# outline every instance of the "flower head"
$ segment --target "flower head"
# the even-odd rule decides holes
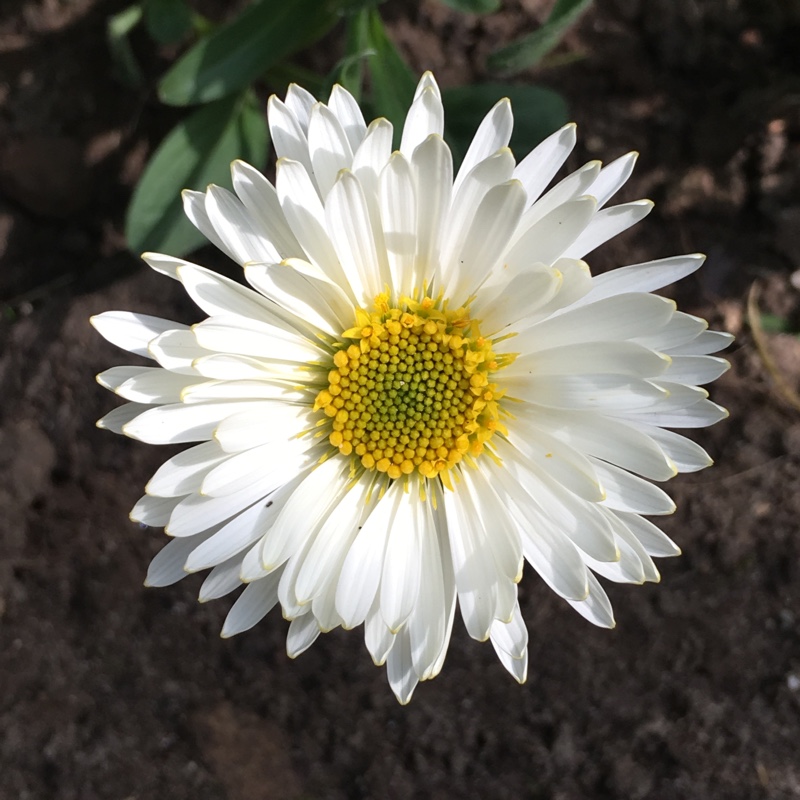
[[[629,266],[593,277],[583,256],[646,216],[653,204],[641,201],[604,208],[632,171],[635,153],[605,166],[592,161],[545,191],[573,148],[576,128],[566,125],[517,163],[508,147],[512,126],[511,104],[502,99],[483,120],[456,176],[444,138],[442,101],[432,74],[421,79],[403,129],[400,151],[391,153],[392,126],[382,118],[367,126],[354,99],[338,85],[325,106],[297,86],[269,103],[269,124],[278,156],[276,186],[242,161],[232,164],[234,194],[218,187],[184,194],[186,214],[208,239],[242,266],[249,288],[179,258],[145,253],[149,266],[181,282],[208,318],[192,327],[128,312],[101,313],[92,323],[110,342],[155,360],[157,367],[113,367],[97,379],[129,402],[104,417],[98,425],[152,444],[197,443],[167,461],[154,475],[130,516],[174,537],[149,566],[148,585],[167,586],[188,573],[211,568],[199,599],[217,598],[247,584],[227,616],[222,635],[244,632],[278,604],[290,623],[286,649],[293,658],[311,645],[320,632],[363,625],[366,645],[376,664],[386,663],[392,691],[405,704],[418,683],[441,671],[457,609],[471,637],[490,641],[506,669],[522,683],[527,673],[527,633],[516,596],[525,561],[580,614],[601,627],[615,624],[608,599],[595,575],[630,584],[659,579],[652,557],[678,555],[677,546],[643,515],[670,514],[675,505],[654,483],[712,463],[700,446],[667,429],[709,426],[727,414],[699,387],[721,375],[728,363],[711,355],[732,340],[652,292],[697,270],[704,257],[692,254]]]

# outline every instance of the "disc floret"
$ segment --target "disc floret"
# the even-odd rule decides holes
[[[328,386],[317,394],[314,407],[326,415],[321,424],[330,426],[329,443],[345,456],[352,456],[363,468],[383,472],[393,479],[416,472],[426,478],[442,477],[449,484],[446,472],[467,456],[479,456],[496,430],[504,433],[499,402],[503,394],[493,379],[495,373],[510,362],[510,357],[493,353],[491,341],[481,336],[477,320],[470,319],[468,305],[450,310],[446,301],[425,296],[418,300],[403,296],[394,306],[386,293],[376,296],[373,311],[357,308],[355,326],[343,332],[328,377]]]

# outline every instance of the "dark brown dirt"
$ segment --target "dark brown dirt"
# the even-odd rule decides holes
[[[649,196],[658,203],[650,219],[597,254],[595,268],[701,249],[711,256],[702,276],[678,290],[681,303],[738,334],[730,373],[719,381],[713,396],[732,410],[731,420],[698,435],[719,466],[672,484],[679,511],[664,524],[685,554],[663,564],[661,586],[610,587],[619,625],[614,632],[595,629],[568,609],[532,574],[522,582],[522,604],[532,638],[528,685],[519,688],[505,673],[490,650],[457,631],[442,676],[419,688],[409,708],[399,708],[356,633],[328,635],[295,663],[285,658],[285,622],[273,614],[255,630],[227,642],[216,635],[230,601],[198,606],[196,576],[166,590],[144,590],[142,576],[164,536],[128,523],[127,513],[165,452],[95,430],[93,423],[114,403],[91,376],[125,359],[87,326],[88,315],[118,307],[190,321],[195,313],[175,285],[145,270],[124,249],[120,229],[125,205],[148,152],[176,117],[155,105],[152,92],[126,90],[113,80],[103,42],[105,17],[124,4],[97,0],[21,0],[0,4],[0,286],[5,317],[0,324],[0,537],[0,799],[5,800],[118,800],[300,798],[489,798],[739,800],[800,798],[800,539],[800,413],[778,394],[746,327],[743,299],[751,281],[760,281],[762,307],[800,329],[800,101],[800,5],[786,0],[609,0],[588,13],[536,79],[566,93],[582,132],[580,150],[570,164],[638,149],[643,155],[625,198]],[[393,35],[417,69],[432,67],[446,86],[485,78],[484,57],[496,45],[544,18],[549,2],[516,0],[493,18],[462,17],[428,0],[385,5]],[[800,340],[786,332],[767,342],[789,384],[800,387]],[[153,77],[166,63],[144,39],[135,41]],[[221,258],[206,250],[197,259],[217,267]]]

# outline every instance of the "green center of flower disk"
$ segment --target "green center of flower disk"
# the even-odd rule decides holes
[[[328,386],[317,394],[313,410],[321,410],[327,416],[319,424],[329,426],[328,442],[344,456],[350,456],[366,469],[385,473],[393,480],[417,471],[424,478],[440,477],[445,485],[450,485],[448,471],[466,457],[480,455],[495,431],[505,432],[498,402],[503,394],[492,380],[495,372],[512,362],[514,356],[494,354],[491,341],[481,337],[477,321],[470,318],[467,306],[449,310],[446,302],[426,296],[418,301],[403,296],[395,307],[390,305],[388,294],[375,297],[374,312],[356,309],[356,326],[343,332],[328,377]]]

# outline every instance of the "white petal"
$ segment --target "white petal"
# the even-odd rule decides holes
[[[618,158],[601,169],[600,173],[587,192],[597,198],[599,209],[627,182],[633,170],[639,154],[633,151]]]
[[[328,196],[325,208],[328,230],[340,261],[345,270],[354,295],[361,306],[369,306],[376,295],[382,291],[383,285],[391,279],[389,275],[382,275],[379,267],[381,260],[376,250],[375,238],[369,211],[363,190],[357,178],[351,172],[343,171]]]
[[[182,499],[173,497],[165,498],[148,495],[144,495],[134,506],[129,515],[131,520],[152,527],[162,527],[166,525],[173,510]]]
[[[591,272],[586,262],[564,258],[559,258],[553,265],[553,271],[561,275],[561,284],[556,294],[547,302],[536,310],[529,318],[530,322],[534,323],[547,318],[565,313],[575,307],[591,289]]]
[[[649,554],[638,538],[630,529],[627,525],[618,525],[616,529],[617,539],[620,547],[620,551],[622,555],[620,561],[624,561],[624,555],[626,548],[629,548],[642,565],[643,580],[647,582],[660,582],[661,578],[660,574]],[[614,514],[615,520],[619,519]]]
[[[387,675],[390,686],[398,701],[402,705],[406,705],[411,699],[418,682],[418,678],[414,669],[409,635],[407,630],[403,629],[396,637],[396,641],[388,655],[387,662]]]
[[[515,659],[519,659],[523,657],[527,649],[528,639],[528,633],[517,602],[510,622],[506,623],[496,620],[492,625],[490,637],[495,648],[503,651]]]
[[[173,444],[209,440],[220,421],[226,417],[239,411],[254,410],[264,405],[264,401],[245,401],[234,403],[215,403],[188,405],[174,404],[150,408],[125,425],[123,431],[128,436],[152,444]]]
[[[199,383],[197,378],[159,368],[140,369],[137,374],[131,377],[116,388],[116,393],[125,398],[132,401],[151,404],[163,404],[181,402],[184,393],[188,388],[204,384],[201,378]]]
[[[534,224],[565,203],[587,194],[588,190],[599,174],[601,165],[599,161],[592,161],[573,172],[557,184],[531,206],[526,211],[521,221],[518,235],[522,235]]]
[[[312,173],[324,201],[333,186],[340,171],[351,166],[353,158],[353,153],[344,130],[333,112],[320,102],[312,108],[308,132],[308,143],[312,164]]]
[[[676,507],[674,503],[665,492],[651,483],[615,466],[590,457],[607,496],[603,503],[612,509],[640,514],[661,515],[673,513]]]
[[[528,204],[532,205],[536,201],[566,160],[576,144],[576,127],[574,123],[570,123],[548,137],[530,152],[519,164],[514,171],[514,177],[521,181],[526,191]]]
[[[568,600],[582,600],[588,596],[588,574],[582,557],[572,542],[546,525],[532,529],[530,522],[526,522],[527,528],[520,528],[525,558],[549,586],[558,594]]]
[[[657,557],[671,557],[681,555],[681,549],[653,523],[635,514],[616,511],[614,512],[635,536],[650,555]]]
[[[456,192],[467,175],[476,165],[499,150],[508,146],[513,128],[513,116],[511,104],[508,98],[503,98],[496,104],[484,118],[478,128],[474,137],[471,142],[455,180],[453,192]]]
[[[337,580],[342,563],[351,544],[357,533],[364,507],[366,495],[369,488],[369,481],[364,478],[343,494],[324,522],[297,575],[294,590],[299,603],[304,605],[323,591],[329,580]]]
[[[379,178],[379,206],[393,289],[398,295],[411,294],[415,286],[415,271],[417,211],[414,177],[408,160],[399,153],[394,153]]]
[[[453,167],[451,151],[440,136],[431,136],[416,148],[411,158],[416,188],[416,240],[415,273],[419,288],[429,283],[439,267],[439,253],[443,235],[443,226],[449,210],[452,193]]]
[[[222,239],[217,233],[206,211],[206,193],[192,190],[184,189],[181,194],[183,202],[183,209],[185,214],[198,230],[215,246],[233,260],[237,260],[236,255],[230,250]],[[157,261],[152,267],[158,271],[163,272]]]
[[[665,371],[670,367],[670,359],[650,349],[631,342],[609,341],[588,341],[577,344],[563,345],[521,356],[503,373],[504,377],[529,375],[531,380],[547,380],[546,376],[557,375],[578,375],[582,373],[627,375],[644,378],[666,377]]]
[[[589,571],[588,576],[589,593],[585,599],[579,601],[567,600],[573,608],[587,620],[600,627],[611,629],[615,627],[615,622],[611,605],[606,593],[593,574]]]
[[[380,612],[379,600],[376,600],[366,618],[364,634],[366,646],[376,666],[383,666],[395,642],[396,637],[386,625]]]
[[[147,587],[165,587],[176,583],[188,575],[183,566],[188,554],[210,534],[210,533],[187,539],[172,540],[168,542],[150,562],[144,584]]]
[[[335,595],[337,584],[337,574],[332,574],[324,583],[322,591],[315,596],[311,604],[311,610],[317,621],[320,628],[323,633],[329,632],[342,625],[342,620],[337,611],[335,605]]]
[[[208,539],[200,544],[188,555],[185,566],[186,572],[194,572],[216,566],[235,556],[258,540],[269,523],[269,510],[261,503],[257,503],[234,518]]]
[[[231,164],[233,186],[254,224],[258,225],[264,237],[269,240],[281,258],[300,257],[304,255],[302,248],[290,228],[283,215],[276,189],[257,169],[240,160],[236,160]]]
[[[715,380],[727,371],[730,367],[729,362],[721,358],[701,355],[673,355],[671,365],[661,377],[666,380],[693,385],[701,385],[709,383]]]
[[[574,412],[537,409],[524,412],[526,419],[538,429],[547,431],[556,438],[569,444],[582,452],[605,460],[654,480],[666,480],[676,475],[676,467],[652,438],[638,428],[614,419],[587,411]]]
[[[260,555],[263,543],[263,536],[257,543],[251,546],[242,556],[241,552],[238,556],[240,561],[239,570],[239,580],[245,584],[260,580],[273,571],[265,569],[261,561]]]
[[[149,343],[165,331],[176,330],[186,330],[188,326],[147,315],[121,311],[110,311],[91,317],[90,321],[93,326],[106,340],[113,344],[137,355],[152,357],[148,349]]]
[[[351,94],[338,84],[333,87],[329,100],[328,106],[335,116],[346,134],[351,149],[354,153],[365,138],[367,127],[362,113],[358,104]]]
[[[385,551],[380,586],[380,598],[381,612],[388,627],[395,633],[403,626],[413,609],[419,593],[421,570],[421,537],[425,531],[425,520],[421,501],[412,484],[412,490],[400,497],[391,520]]]
[[[587,565],[599,575],[612,581],[622,583],[643,584],[648,578],[648,573],[651,568],[655,575],[658,575],[650,558],[626,528],[620,524],[617,517],[617,542],[620,556],[616,562],[597,562],[586,556]],[[636,546],[631,545],[632,538],[636,542]],[[649,562],[649,569],[645,566],[645,562]]]
[[[590,196],[584,196],[566,202],[558,206],[529,227],[504,257],[505,262],[527,264],[539,262],[550,265],[562,256],[570,252],[573,243],[587,227],[595,213],[597,200]]]
[[[622,375],[610,374],[582,375],[554,375],[541,382],[529,382],[514,378],[505,382],[509,395],[536,404],[555,409],[600,411],[616,415],[638,410],[655,408],[668,395],[666,391],[649,381]]]
[[[531,467],[551,475],[554,479],[579,496],[591,501],[603,500],[604,495],[594,469],[586,457],[573,448],[543,431],[520,419],[517,424],[510,429],[508,439],[528,460]]]
[[[582,299],[581,305],[615,295],[636,292],[651,292],[681,280],[699,269],[706,257],[700,253],[691,255],[679,256],[618,268],[594,277],[591,291]]]
[[[146,368],[139,366],[116,366],[96,375],[96,379],[99,384],[105,388],[116,393],[117,389],[130,379],[148,370],[153,370],[158,368]]]
[[[683,345],[694,340],[699,335],[706,330],[708,324],[705,320],[685,313],[676,311],[665,324],[660,324],[661,320],[654,321],[651,333],[634,334],[631,338],[635,338],[637,342],[656,350],[664,352],[679,348]],[[618,297],[629,297],[632,295],[621,295]],[[599,302],[611,302],[612,298],[608,300]]]
[[[348,471],[344,469],[340,460],[334,458],[326,461],[311,471],[293,493],[264,540],[261,555],[265,569],[273,569],[292,556],[319,527],[327,515],[329,509],[344,493],[349,482]]]
[[[230,519],[265,497],[275,488],[271,477],[263,481],[256,480],[235,493],[219,498],[211,498],[195,493],[186,497],[176,506],[165,529],[168,535],[176,537],[191,536]]]
[[[248,584],[230,610],[225,620],[221,634],[222,638],[227,638],[250,629],[262,619],[278,602],[277,593],[277,587],[280,577],[280,571],[276,571],[262,579]]]
[[[225,596],[243,585],[239,577],[240,572],[241,556],[236,556],[213,568],[201,586],[198,596],[198,601],[202,603]],[[198,541],[203,534],[187,539],[175,539],[175,543]]]
[[[506,328],[535,313],[537,309],[553,298],[560,288],[563,278],[559,272],[544,265],[534,265],[534,269],[522,268],[518,265],[506,264],[500,268],[504,271],[502,284],[499,277],[490,289],[484,286],[472,307],[474,316],[481,320],[481,329],[488,334],[500,333]]]
[[[363,140],[356,151],[353,159],[352,170],[360,182],[365,192],[368,197],[377,197],[378,191],[378,177],[388,161],[392,150],[393,126],[386,120],[381,118],[375,120],[371,123]]]
[[[435,482],[432,486],[429,484],[430,493],[427,505],[427,512],[437,536],[436,542],[439,552],[439,559],[442,569],[442,577],[444,600],[446,616],[444,626],[444,634],[441,640],[439,653],[433,665],[423,677],[426,681],[438,675],[442,668],[445,660],[453,628],[457,603],[457,595],[455,578],[449,542],[449,535],[443,497],[443,487]]]
[[[525,201],[525,194],[519,181],[513,180],[492,187],[484,196],[478,207],[472,224],[455,256],[456,260],[453,273],[453,279],[457,285],[471,294],[485,279],[499,259],[521,216]]]
[[[199,490],[203,478],[209,470],[224,460],[226,456],[215,442],[206,442],[183,451],[166,461],[156,472],[147,484],[144,490],[149,494],[161,496],[183,496]]]
[[[312,424],[309,418],[309,409],[280,402],[268,402],[241,412],[233,411],[223,419],[213,433],[213,437],[221,449],[227,453],[235,453],[276,441],[298,436]]]
[[[153,406],[139,403],[128,403],[113,409],[97,421],[96,426],[101,429],[107,430],[119,434],[124,434],[124,427],[132,420]]]
[[[600,561],[612,561],[618,558],[613,530],[595,502],[583,500],[548,472],[533,468],[530,463],[525,463],[523,468],[516,455],[509,462],[518,484],[507,487],[503,482],[509,479],[503,476],[499,485],[503,485],[507,495],[516,505],[518,509],[524,509],[525,528],[537,535],[542,531],[550,538],[566,535],[576,547]],[[569,574],[569,567],[565,563],[563,573]],[[571,552],[566,558],[572,558]],[[582,577],[579,569],[578,578]]]
[[[612,238],[618,235],[646,217],[655,205],[649,200],[640,200],[601,210],[597,213],[583,232],[565,251],[565,257],[576,258],[581,258]]]
[[[116,393],[130,400],[146,403],[154,404],[158,403],[163,404],[180,402],[188,389],[198,386],[202,386],[205,382],[197,377],[190,377],[184,374],[172,372],[162,369],[155,368],[140,371],[137,375],[132,377],[117,388]]]
[[[459,292],[451,288],[454,278],[459,275],[458,255],[462,249],[464,241],[473,225],[478,207],[489,189],[510,179],[514,166],[513,156],[508,149],[504,149],[475,166],[467,175],[457,193],[454,193],[449,214],[444,229],[444,234],[440,254],[440,261],[443,272],[442,282],[451,294]],[[462,291],[466,287],[457,287]]]
[[[293,431],[277,436],[274,441],[233,455],[210,471],[203,480],[200,492],[210,497],[221,497],[235,492],[258,476],[261,481],[271,477],[275,488],[279,487],[289,478],[293,477],[304,465],[306,452],[309,448],[308,443],[294,437]]]
[[[479,524],[468,492],[458,488],[454,491],[443,492],[450,547],[461,614],[468,632],[472,638],[483,641],[488,638],[491,625],[495,617],[495,600],[493,587],[497,578],[495,565],[483,531]]]
[[[289,263],[285,262],[279,264],[260,264],[248,265],[245,269],[245,277],[257,290],[295,316],[307,321],[311,325],[331,335],[340,333],[343,327],[342,322],[349,324],[352,318],[352,306],[347,300],[346,296],[331,285],[307,276],[303,274]],[[333,309],[329,303],[329,299],[333,299],[339,311]],[[345,308],[350,312],[343,320],[341,313]]]
[[[328,278],[343,289],[353,299],[352,291],[348,282],[326,228],[325,211],[307,170],[299,162],[281,158],[277,163],[276,174],[276,187],[283,212],[292,230],[310,261],[320,267]]]
[[[295,118],[303,131],[307,133],[311,110],[317,101],[313,94],[297,84],[293,83],[288,86],[285,101],[285,106]]]
[[[253,219],[241,201],[232,193],[225,189],[211,184],[207,189],[205,202],[206,212],[219,237],[223,242],[227,250],[233,253],[235,260],[242,264],[252,261],[279,261],[280,257],[278,250],[265,236],[261,225]]]
[[[687,429],[707,427],[728,417],[729,415],[726,409],[708,400],[702,399],[686,408],[672,411],[639,411],[633,416],[634,421],[656,426]]]
[[[443,648],[446,648],[449,635],[449,614],[456,593],[451,589],[448,594],[441,556],[439,539],[431,512],[430,501],[426,499],[423,509],[423,528],[420,539],[421,551],[421,563],[419,593],[415,607],[407,623],[415,672],[421,680],[429,679]]]
[[[221,527],[217,533],[194,550],[188,558],[186,564],[186,570],[192,572],[217,565],[239,553],[257,541],[270,527],[304,476],[299,475],[286,483],[262,501],[255,504]]]
[[[693,340],[684,343],[673,349],[669,347],[666,351],[671,354],[676,353],[683,355],[704,355],[717,352],[726,348],[733,342],[734,338],[732,334],[715,331],[701,331]]]
[[[425,87],[417,96],[410,107],[405,120],[401,139],[400,152],[407,158],[411,157],[415,149],[419,145],[430,135],[442,136],[444,125],[444,112],[440,96],[432,87]]]
[[[274,314],[265,300],[256,293],[236,282],[202,267],[180,259],[158,254],[144,253],[142,258],[155,269],[161,270],[170,266],[176,278],[182,282],[187,292],[197,304],[207,315],[234,314],[257,320],[268,319]],[[185,330],[187,326],[170,326]]]
[[[536,352],[558,346],[595,341],[609,341],[636,338],[638,342],[657,350],[663,348],[653,347],[645,339],[649,331],[664,326],[676,314],[674,301],[649,294],[626,294],[607,298],[561,314],[532,326],[516,337],[514,344],[516,350],[522,352]]]
[[[631,424],[651,438],[675,465],[679,472],[695,472],[712,465],[713,461],[702,447],[689,439],[675,432],[648,425],[643,425],[633,420]]]
[[[259,322],[238,316],[219,316],[209,318],[193,327],[192,331],[199,345],[209,351],[258,357],[273,358],[285,361],[310,362],[320,358],[323,352],[316,343],[294,332],[290,332],[266,322]]]
[[[528,661],[528,654],[526,650],[521,658],[517,659],[514,658],[504,651],[495,646],[495,651],[499,659],[504,667],[520,684],[524,684],[527,679]]]
[[[429,69],[423,73],[420,79],[415,90],[414,99],[415,100],[427,89],[433,90],[437,97],[441,97],[441,92],[433,74]]]
[[[317,393],[314,388],[305,389],[299,386],[291,386],[276,380],[258,380],[205,381],[201,383],[193,383],[183,389],[180,400],[187,404],[225,400],[274,400],[286,403],[298,403],[309,405]]]
[[[509,447],[498,448],[498,452],[511,469],[500,469],[495,472],[495,477],[507,500],[507,507],[518,525],[525,558],[551,588],[562,597],[573,600],[584,600],[588,594],[587,572],[583,559],[574,544],[565,536],[549,524],[536,525],[536,521],[541,519],[541,515],[523,489],[518,479],[511,471],[515,465],[513,450]],[[524,481],[527,477],[522,473],[521,477]]]
[[[286,648],[288,657],[294,659],[307,650],[317,639],[321,631],[313,614],[309,613],[308,614],[295,618],[290,624],[286,642]]]
[[[198,373],[194,366],[195,360],[210,355],[209,351],[199,345],[195,336],[191,330],[171,330],[165,332],[150,342],[149,349],[150,354],[165,370],[185,376],[192,376],[196,382],[199,378]]]
[[[337,610],[346,628],[352,628],[364,622],[376,596],[380,583],[387,537],[398,503],[405,499],[401,482],[395,481],[379,501],[362,527],[349,550],[341,570],[335,600]]]
[[[303,368],[308,365],[294,362],[283,362],[266,358],[260,358],[230,354],[209,354],[191,361],[193,372],[204,377],[218,381],[234,381],[277,380],[302,384],[306,383],[312,374]]]
[[[518,582],[522,575],[523,557],[520,539],[516,525],[508,513],[501,499],[494,490],[490,472],[486,472],[480,468],[462,472],[462,479],[470,494],[489,543],[498,573],[506,578],[512,583]],[[508,615],[498,613],[498,618],[503,618]]]
[[[268,105],[268,117],[271,139],[278,159],[291,159],[301,164],[309,174],[312,170],[306,134],[297,118],[287,106],[274,95],[269,98]]]

